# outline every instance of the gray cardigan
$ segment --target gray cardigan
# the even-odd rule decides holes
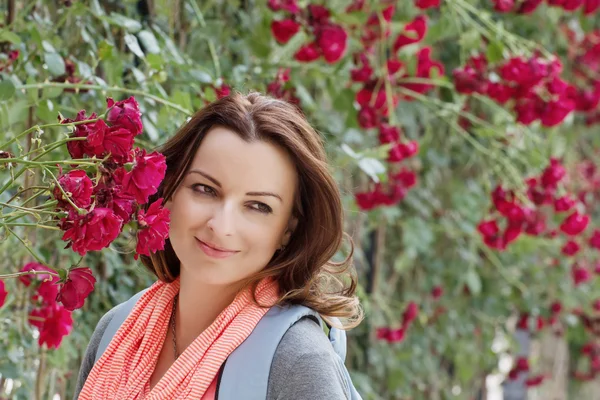
[[[320,326],[312,318],[303,318],[292,326],[283,337],[275,353],[271,367],[268,383],[267,400],[310,400],[319,399],[338,400],[349,399],[350,395],[343,384],[343,375],[339,365],[335,360],[337,356]],[[114,315],[115,307],[106,313],[99,321],[93,333],[85,353],[78,377],[74,399],[76,400],[93,366],[97,349],[101,338],[107,326]]]

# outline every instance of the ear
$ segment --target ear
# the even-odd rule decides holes
[[[297,226],[298,220],[295,216],[291,216],[287,227],[282,239],[282,245],[287,246],[291,237]]]

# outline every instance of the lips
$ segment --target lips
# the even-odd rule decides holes
[[[226,249],[215,245],[211,243],[202,241],[196,238],[197,243],[201,250],[207,255],[214,258],[225,258],[235,254],[240,251]]]

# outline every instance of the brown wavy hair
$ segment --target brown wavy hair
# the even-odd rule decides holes
[[[170,139],[159,150],[166,158],[167,169],[165,178],[149,203],[159,198],[165,202],[170,199],[188,171],[195,154],[207,132],[214,126],[222,126],[231,129],[247,142],[260,141],[268,142],[285,149],[294,162],[298,176],[298,189],[292,213],[299,220],[287,246],[276,252],[265,268],[247,279],[243,287],[251,287],[254,295],[259,280],[272,275],[279,283],[281,291],[278,303],[302,304],[316,311],[331,324],[346,329],[354,327],[363,320],[363,312],[356,294],[357,278],[352,261],[354,246],[351,238],[343,230],[343,209],[339,189],[329,170],[329,166],[322,139],[296,107],[286,102],[256,93],[246,94],[234,93],[208,105],[194,114],[192,118]],[[171,282],[180,274],[180,263],[168,239],[164,249],[150,256],[141,256],[142,263],[162,281]],[[349,239],[350,249],[348,256],[341,262],[331,260],[341,246],[344,235]],[[341,318],[341,326],[327,317]]]

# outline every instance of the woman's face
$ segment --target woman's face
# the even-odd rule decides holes
[[[247,143],[228,128],[217,126],[208,131],[200,146],[184,179],[166,206],[171,211],[170,240],[173,248],[181,263],[181,274],[192,276],[207,284],[227,285],[236,283],[263,269],[279,247],[287,244],[296,222],[291,216],[297,182],[297,174],[292,160],[284,150],[272,144],[264,142]]]

